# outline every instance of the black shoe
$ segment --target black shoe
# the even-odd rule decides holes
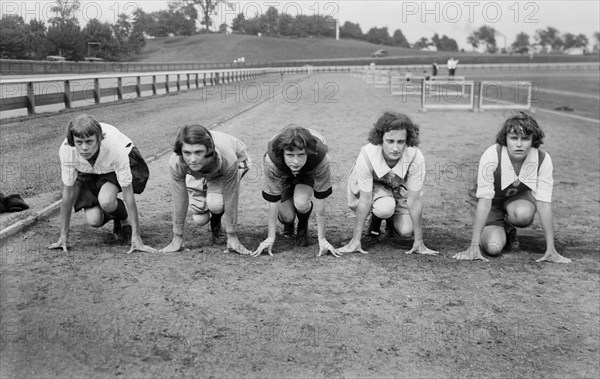
[[[511,228],[507,233],[507,245],[508,249],[512,251],[516,251],[520,250],[520,244],[517,237],[517,229],[515,228]]]
[[[297,232],[297,236],[296,245],[299,247],[307,247],[309,244],[308,231],[307,227],[306,229],[301,229],[299,228]]]
[[[221,229],[221,218],[223,214],[211,214],[210,225],[212,236],[212,245],[224,245],[226,242],[226,237],[222,234]]]
[[[131,244],[132,233],[132,229],[131,225],[123,225],[122,228],[122,236],[121,243],[126,244]]]
[[[378,243],[380,238],[380,233],[378,233],[374,231],[368,231],[363,240],[362,246],[366,247],[374,245]]]
[[[218,227],[213,228],[211,225],[212,243],[214,245],[225,245],[226,243],[226,237],[222,234],[221,230],[220,223],[219,223]]]
[[[386,236],[389,238],[393,238],[397,236],[397,234],[393,226],[393,222],[391,218],[386,220]]]
[[[115,219],[114,221],[113,228],[113,237],[115,241],[122,242],[123,238],[123,233],[122,226],[120,220]]]
[[[283,223],[284,227],[283,232],[283,237],[287,239],[291,239],[295,238],[294,223]]]

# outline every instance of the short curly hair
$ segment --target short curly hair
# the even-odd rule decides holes
[[[419,125],[415,124],[407,115],[395,112],[385,112],[377,121],[374,125],[369,134],[368,141],[374,145],[381,145],[383,142],[383,137],[385,133],[394,130],[407,130],[407,138],[406,145],[412,147],[417,147],[419,144],[419,134],[420,132]]]
[[[300,150],[305,149],[307,155],[314,155],[318,153],[318,145],[317,138],[307,129],[298,125],[290,124],[283,129],[275,139],[272,144],[272,148],[275,153],[275,156],[279,157],[283,157],[284,151],[297,149]]]
[[[496,143],[502,146],[507,146],[507,135],[510,133],[514,133],[520,136],[531,136],[532,140],[532,147],[537,148],[543,144],[543,139],[545,135],[538,123],[533,116],[528,113],[521,111],[507,119],[497,134],[496,139]]]

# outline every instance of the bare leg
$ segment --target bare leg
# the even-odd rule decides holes
[[[485,227],[482,232],[480,241],[480,245],[483,251],[487,254],[493,256],[499,256],[503,249],[506,244],[506,235],[504,227],[495,225],[490,225]]]
[[[413,236],[414,229],[413,226],[412,221],[409,214],[395,214],[392,218],[394,228],[397,234],[399,234],[401,238],[409,238]]]

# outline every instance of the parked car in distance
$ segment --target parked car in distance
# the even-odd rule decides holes
[[[371,54],[371,57],[384,57],[388,55],[388,53],[387,51],[383,49],[380,49]]]
[[[86,57],[85,56],[84,61],[89,62],[104,62],[104,59],[100,58],[92,57]]]
[[[52,56],[47,56],[43,59],[46,61],[63,62],[67,61],[66,60],[66,58],[61,56],[54,56],[50,55]]]

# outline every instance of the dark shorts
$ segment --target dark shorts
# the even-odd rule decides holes
[[[103,174],[92,174],[79,172],[76,181],[77,197],[74,206],[76,212],[82,209],[90,208],[99,205],[98,198],[98,194],[103,185],[107,183],[112,183],[121,191],[115,172]],[[132,185],[134,194],[141,194],[145,189],[149,176],[149,170],[147,165],[137,147],[133,147],[129,155],[130,168],[133,179]]]
[[[296,185],[303,184],[314,188],[314,176],[310,175],[300,175],[292,177],[286,177],[282,190],[281,199],[282,204],[285,201],[293,198]]]
[[[519,193],[513,196],[499,201],[493,199],[491,208],[485,226],[500,226],[504,227],[507,225],[506,218],[507,213],[506,208],[511,202],[518,200],[524,200],[530,202],[536,208],[536,202],[530,189]],[[471,214],[473,218],[475,217],[478,201],[471,190],[468,196],[468,201],[471,207]]]

